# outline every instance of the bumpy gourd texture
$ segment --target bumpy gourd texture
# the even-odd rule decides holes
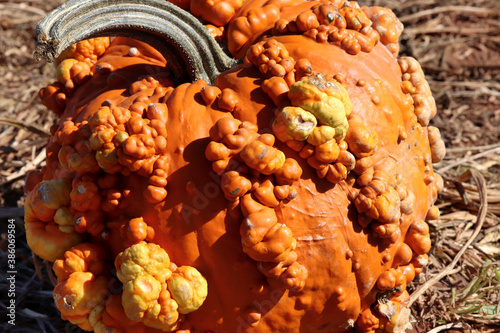
[[[27,176],[26,224],[28,243],[38,256],[53,262],[58,281],[53,297],[63,317],[86,330],[100,332],[345,332],[354,328],[361,332],[402,332],[409,322],[407,285],[421,272],[431,245],[426,220],[437,218],[438,210],[433,204],[443,184],[431,166],[445,155],[438,129],[427,126],[437,109],[417,60],[397,57],[401,24],[390,10],[378,7],[359,7],[356,2],[284,0],[224,1],[174,1],[209,23],[207,27],[219,41],[226,41],[233,57],[245,59],[242,64],[220,75],[213,87],[202,81],[175,86],[161,54],[146,44],[127,38],[100,38],[78,43],[57,59],[57,81],[39,92],[43,103],[60,116],[47,147],[47,165],[40,171]]]

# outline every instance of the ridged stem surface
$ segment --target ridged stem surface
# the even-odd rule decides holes
[[[174,71],[178,81],[195,81],[201,78],[210,84],[222,72],[236,65],[236,60],[228,57],[202,24],[191,14],[166,1],[158,0],[71,0],[64,4],[47,15],[39,24],[37,28],[37,44],[35,55],[36,60],[43,58],[48,61],[52,61],[69,46],[81,40],[97,37],[108,36],[118,36],[129,37],[144,41],[153,46],[165,56],[169,67]]]

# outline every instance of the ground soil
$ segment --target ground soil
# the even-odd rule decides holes
[[[430,256],[430,263],[418,280],[408,288],[415,295],[411,313],[415,319],[413,332],[500,332],[500,178],[500,0],[365,0],[359,4],[389,6],[406,26],[401,41],[400,55],[411,56],[419,60],[426,74],[438,107],[438,113],[431,124],[439,128],[447,147],[446,159],[433,167],[445,178],[445,188],[437,203],[441,210],[440,219],[430,222],[433,244]],[[44,146],[56,117],[42,106],[37,97],[40,88],[52,82],[54,73],[52,65],[33,60],[35,28],[38,21],[53,8],[61,4],[64,0],[0,1],[0,219],[2,223],[0,302],[2,317],[8,303],[6,277],[6,225],[10,219],[17,225],[16,326],[7,325],[0,319],[0,330],[11,332],[79,332],[78,328],[61,320],[58,312],[53,305],[50,265],[32,254],[25,242],[23,228],[23,179],[28,170],[41,167],[44,162]],[[482,186],[464,176],[470,170],[479,173],[486,181]],[[457,254],[461,255],[455,266],[450,266]],[[464,245],[468,246],[463,254],[458,254]],[[481,214],[487,201],[488,205],[485,215]],[[473,237],[475,228],[479,224],[477,237]],[[487,196],[486,201],[480,199],[484,192]]]

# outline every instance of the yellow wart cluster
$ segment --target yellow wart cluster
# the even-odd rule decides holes
[[[178,267],[170,261],[168,254],[158,244],[141,242],[131,246],[117,256],[115,260],[115,265],[118,278],[123,284],[122,302],[126,315],[131,319],[138,322],[143,322],[146,326],[163,330],[173,330],[178,326],[181,315],[195,311],[203,304],[208,292],[206,279],[195,268],[188,266]]]
[[[28,244],[33,251],[39,256],[44,259],[52,262],[61,257],[69,249],[82,241],[82,236],[75,229],[73,225],[73,216],[70,211],[70,203],[71,181],[62,179],[41,181],[27,196],[25,206],[25,220],[26,236]]]

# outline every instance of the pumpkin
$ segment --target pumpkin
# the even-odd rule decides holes
[[[355,2],[286,0],[208,1],[175,1],[182,9],[162,0],[120,1],[72,0],[46,17],[39,25],[37,55],[57,62],[57,81],[39,92],[43,103],[60,117],[48,142],[46,167],[28,176],[25,220],[29,245],[37,255],[53,263],[58,282],[53,296],[63,318],[91,332],[344,332],[354,329],[361,332],[403,332],[410,323],[406,286],[421,272],[431,246],[426,219],[435,218],[439,212],[433,204],[444,184],[431,166],[444,156],[444,147],[437,128],[428,126],[437,109],[418,61],[397,55],[402,26],[389,8],[361,7]],[[226,43],[231,56],[226,55],[216,41]],[[207,22],[204,27],[187,9]]]

